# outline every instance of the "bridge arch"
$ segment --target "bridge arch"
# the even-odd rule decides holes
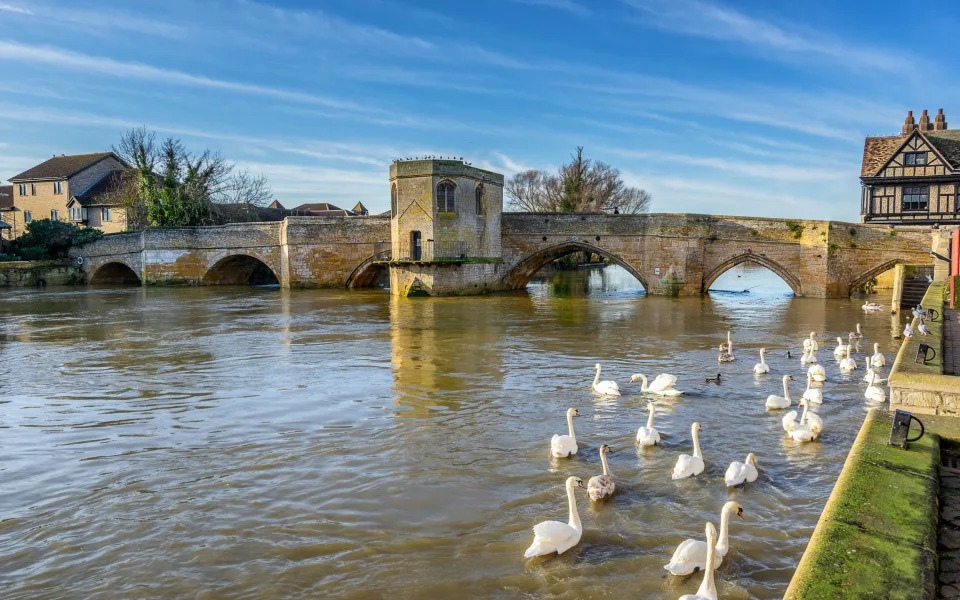
[[[504,280],[506,287],[510,289],[518,289],[525,286],[537,271],[549,262],[568,254],[580,251],[587,251],[603,256],[627,271],[639,281],[645,289],[649,289],[648,283],[640,272],[620,257],[600,247],[581,241],[570,240],[543,248],[523,258],[505,275]]]
[[[893,268],[899,264],[911,264],[911,261],[901,258],[893,258],[882,263],[870,269],[852,281],[848,288],[848,293],[852,294],[859,290],[859,288],[879,275]]]
[[[382,254],[376,254],[367,258],[355,268],[348,277],[346,283],[346,288],[353,288],[374,287],[388,269],[384,261],[389,260],[389,256],[385,256]]]
[[[207,285],[262,285],[279,284],[279,279],[276,274],[267,264],[257,257],[249,254],[232,254],[222,258],[209,267],[202,278],[202,284]]]
[[[702,278],[701,293],[707,293],[710,287],[723,273],[736,266],[745,262],[751,262],[765,267],[776,274],[791,288],[795,295],[802,296],[802,290],[799,278],[793,275],[784,267],[775,261],[763,255],[749,252],[745,252],[729,259],[719,264]]]
[[[133,268],[124,262],[116,261],[111,261],[103,264],[96,268],[91,274],[88,280],[90,284],[117,284],[138,285],[142,284],[141,278]]]

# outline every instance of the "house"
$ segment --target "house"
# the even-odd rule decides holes
[[[957,200],[960,186],[960,130],[950,130],[941,108],[932,123],[925,109],[918,124],[915,120],[910,110],[899,135],[866,137],[861,172],[861,222],[868,223],[933,225],[938,224],[960,224],[960,205]]]
[[[89,154],[55,156],[9,179],[13,186],[13,205],[21,217],[13,224],[13,239],[24,233],[27,224],[34,219],[69,220],[76,223],[97,228],[109,233],[123,230],[126,226],[125,210],[109,198],[111,189],[119,180],[118,172],[130,168],[123,160],[111,152]]]
[[[13,201],[13,185],[0,186],[0,240],[13,240],[13,224],[16,220],[16,216]]]

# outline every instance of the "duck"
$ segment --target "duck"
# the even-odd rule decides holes
[[[817,364],[818,360],[815,352],[811,351],[807,351],[805,350],[801,358],[801,364]]]
[[[913,335],[913,329],[911,323],[907,322],[905,326],[902,334],[904,338],[911,338]]]
[[[861,331],[861,327],[860,323],[856,323],[856,331],[849,333],[849,339],[862,339],[863,335]]]
[[[678,458],[672,473],[672,479],[675,480],[686,478],[698,475],[704,471],[704,464],[698,438],[698,432],[702,430],[701,424],[698,421],[691,424],[691,432],[694,448],[693,455],[681,454]]]
[[[680,576],[685,576],[707,567],[707,561],[711,553],[708,550],[708,545],[702,541],[689,538],[680,543],[676,549],[670,561],[664,568],[673,575]],[[738,502],[730,500],[724,504],[721,511],[720,532],[713,554],[716,561],[712,569],[718,568],[729,549],[729,522],[731,514],[735,514],[743,520],[743,511]]]
[[[660,441],[660,436],[654,425],[655,405],[651,402],[646,406],[650,414],[645,427],[640,427],[637,432],[636,439],[637,445],[644,446],[651,446],[658,445]]]
[[[680,600],[718,600],[718,595],[715,581],[714,570],[716,569],[718,562],[716,558],[716,529],[712,523],[707,522],[705,527],[706,551],[707,558],[704,570],[704,576],[700,586],[696,594],[685,594],[678,599]]]
[[[599,501],[611,497],[615,491],[615,482],[610,474],[606,454],[611,451],[608,445],[602,444],[599,450],[603,472],[602,474],[591,477],[587,485],[588,495],[592,501]]]
[[[788,381],[793,380],[792,375],[784,375],[782,380],[784,396],[770,395],[766,398],[765,406],[767,410],[773,410],[789,408],[792,403],[789,393],[788,385]]]
[[[669,374],[660,374],[648,386],[647,379],[644,374],[633,374],[630,379],[630,383],[634,382],[638,379],[642,380],[641,392],[667,396],[674,396],[681,395],[685,392],[675,389],[673,386],[677,380],[676,376]]]
[[[876,383],[882,383],[887,380],[877,377],[876,378],[876,373],[872,367],[870,357],[865,357],[866,368],[866,372],[863,378],[863,381],[869,383],[875,378]]]
[[[525,559],[554,553],[561,554],[578,543],[582,535],[582,524],[578,513],[575,492],[577,488],[585,488],[583,481],[578,477],[572,476],[567,478],[565,485],[568,499],[569,511],[569,523],[564,523],[557,521],[544,521],[534,526],[534,541],[524,554]]]
[[[765,348],[761,348],[759,352],[760,352],[760,362],[755,365],[753,369],[753,372],[758,375],[769,373],[770,371],[769,365],[765,361]]]
[[[748,453],[744,462],[733,461],[729,466],[724,477],[725,482],[728,487],[754,482],[758,478],[757,459],[754,453]]]
[[[722,345],[719,350],[718,359],[718,363],[733,362],[735,359],[733,354],[732,341],[731,339],[727,344],[725,350]]]
[[[573,416],[579,416],[579,411],[574,408],[569,408],[566,413],[568,428],[568,435],[554,435],[551,440],[551,455],[556,458],[564,458],[576,455],[578,448],[575,436],[573,421]]]
[[[600,381],[601,367],[600,363],[595,364],[596,375],[591,388],[597,393],[602,395],[617,396],[621,396],[618,385],[615,381],[610,380]]]
[[[807,377],[807,387],[802,396],[802,398],[807,400],[812,403],[817,404],[822,404],[823,400],[822,390],[812,387],[813,377],[808,370]]]
[[[850,356],[850,346],[848,345],[845,353],[845,357],[840,361],[839,366],[840,370],[848,373],[853,371],[857,369],[856,363]]]
[[[876,384],[876,373],[871,378],[869,384],[864,393],[864,396],[867,401],[875,403],[882,403],[886,401],[885,390]]]
[[[848,346],[847,344],[844,344],[842,337],[836,337],[838,344],[833,353],[836,359],[840,359],[846,354]]]
[[[873,367],[878,369],[884,367],[886,362],[884,355],[879,351],[879,344],[875,342],[874,347],[874,354],[870,357],[870,362]]]
[[[721,382],[721,373],[718,373],[716,377],[714,378],[707,378],[705,379],[705,383],[713,383],[719,385]]]
[[[918,325],[917,330],[921,335],[925,336],[930,335],[930,331],[923,317],[920,317]]]
[[[818,364],[814,364],[809,367],[808,373],[813,380],[817,382],[822,382],[826,381],[826,373],[824,367]]]
[[[819,349],[819,345],[816,339],[816,333],[811,331],[810,333],[810,337],[803,340],[802,347],[804,351],[815,352]]]

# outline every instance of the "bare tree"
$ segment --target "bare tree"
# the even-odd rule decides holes
[[[507,181],[505,188],[511,208],[524,212],[544,212],[547,205],[545,180],[549,178],[549,174],[539,170],[529,170],[517,173]]]

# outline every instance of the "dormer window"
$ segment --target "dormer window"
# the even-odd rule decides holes
[[[904,164],[907,166],[921,166],[926,165],[927,161],[927,152],[909,152],[904,154]]]

